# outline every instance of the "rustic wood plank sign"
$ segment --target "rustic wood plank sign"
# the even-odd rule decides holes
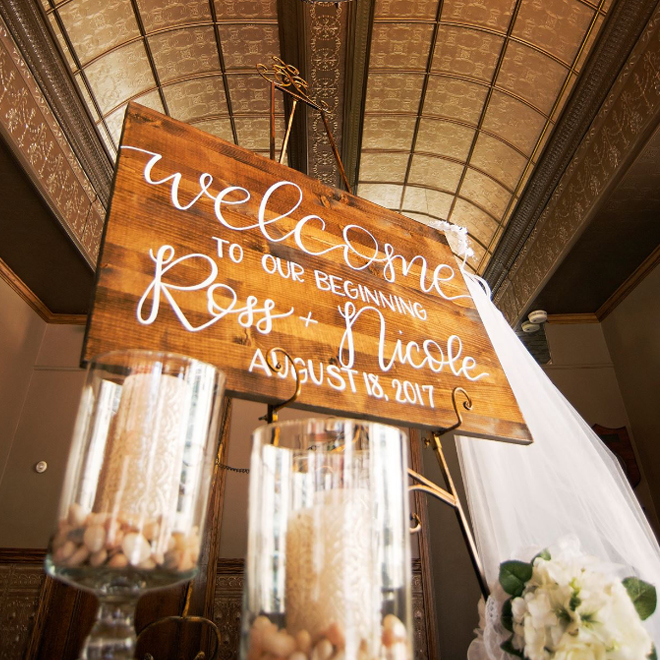
[[[460,385],[473,397],[473,410],[464,414],[464,433],[528,443],[530,435],[444,235],[367,201],[326,186],[299,173],[133,103],[127,112],[97,276],[95,298],[86,336],[84,358],[120,348],[138,348],[178,352],[213,363],[226,372],[229,395],[271,403],[290,398],[296,384],[288,361],[282,373],[274,376],[265,362],[270,348],[281,347],[290,354],[301,376],[302,392],[296,405],[305,409],[435,429],[450,426],[455,421],[450,392]]]

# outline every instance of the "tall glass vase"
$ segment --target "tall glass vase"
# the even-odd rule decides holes
[[[191,579],[196,572],[213,464],[219,438],[219,420],[225,377],[215,367],[181,355],[142,351],[118,351],[95,358],[90,362],[79,408],[61,499],[57,526],[46,559],[46,570],[51,576],[95,593],[100,602],[99,615],[80,657],[86,660],[134,657],[135,641],[133,618],[136,601],[145,591]]]
[[[248,551],[246,568],[241,655],[243,660],[268,660],[275,657],[293,660],[410,660],[412,656],[411,579],[407,477],[407,437],[399,429],[380,424],[344,419],[324,419],[280,423],[260,427],[254,434],[251,460]]]

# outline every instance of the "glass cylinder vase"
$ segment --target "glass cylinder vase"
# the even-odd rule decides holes
[[[263,426],[254,432],[251,460],[248,545],[241,653],[242,660],[265,660],[274,657],[296,660],[408,660],[412,659],[411,576],[407,479],[407,436],[399,429],[381,424],[345,419],[309,419]]]
[[[225,378],[215,367],[182,355],[131,350],[114,352],[95,358],[89,363],[75,427],[59,509],[57,529],[52,538],[46,560],[46,571],[53,577],[94,592],[101,602],[100,615],[82,654],[82,658],[132,658],[135,640],[132,619],[136,599],[145,591],[191,579],[196,573],[210,484],[219,438],[219,421]]]

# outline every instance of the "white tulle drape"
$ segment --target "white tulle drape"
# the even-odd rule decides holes
[[[497,584],[500,562],[514,558],[525,559],[530,547],[541,549],[552,545],[568,534],[577,535],[584,552],[623,566],[623,575],[635,575],[660,589],[660,548],[637,500],[616,459],[551,382],[522,344],[474,277],[466,275],[466,280],[482,320],[510,383],[534,440],[531,446],[523,446],[457,436],[457,447],[477,544],[484,563],[488,584]],[[660,611],[645,622],[656,645],[660,649]],[[471,650],[469,658],[494,658],[486,653],[478,641]]]

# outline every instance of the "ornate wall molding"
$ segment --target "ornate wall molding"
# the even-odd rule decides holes
[[[52,111],[62,131],[76,156],[89,176],[91,183],[103,206],[107,206],[109,199],[114,166],[88,113],[55,40],[50,31],[40,3],[22,0],[0,0],[0,13],[24,60]]]
[[[577,149],[621,71],[621,65],[631,53],[632,48],[658,4],[657,0],[626,0],[614,3],[599,37],[583,69],[565,109],[558,122],[539,162],[514,211],[501,240],[484,273],[485,278],[491,286],[493,293],[497,294],[522,250],[563,175],[576,153]]]
[[[0,18],[0,133],[35,184],[58,220],[88,263],[94,268],[99,249],[105,212],[94,188],[87,177],[63,133],[46,100],[1,17]]]
[[[0,660],[22,660],[27,647],[37,609],[42,584],[45,578],[43,567],[44,551],[16,550],[0,549],[0,641]]]
[[[590,221],[604,195],[615,186],[660,121],[660,7],[655,12],[627,61],[563,176],[496,294],[495,301],[510,323],[516,323],[555,270]]]

